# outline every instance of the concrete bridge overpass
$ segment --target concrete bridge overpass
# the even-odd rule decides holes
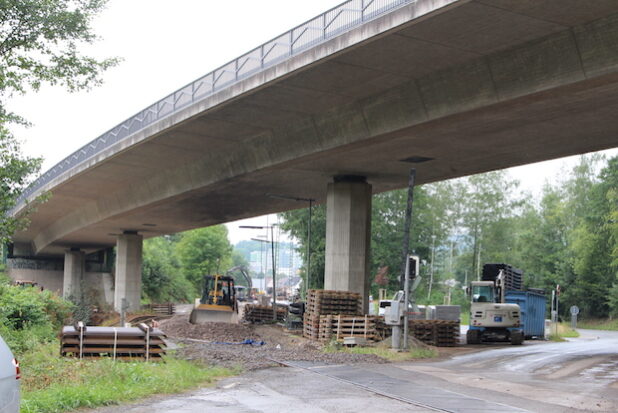
[[[84,273],[84,254],[117,245],[115,301],[126,296],[132,304],[139,302],[141,239],[299,207],[295,202],[268,198],[268,192],[326,201],[328,210],[326,288],[368,291],[366,270],[371,194],[406,186],[409,167],[417,167],[419,184],[618,146],[618,2],[606,0],[351,0],[297,27],[182,88],[110,130],[52,168],[28,189],[13,212],[20,215],[29,200],[48,190],[53,196],[31,215],[31,226],[14,236],[14,256],[65,256],[63,279],[65,292],[76,291]]]

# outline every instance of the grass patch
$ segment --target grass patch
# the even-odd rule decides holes
[[[618,331],[618,319],[598,319],[596,320],[581,320],[577,322],[578,328],[586,329],[607,330],[614,330]]]
[[[563,323],[558,323],[558,330],[556,335],[553,325],[550,331],[553,333],[549,335],[549,340],[553,341],[558,342],[566,341],[565,338],[575,338],[581,336],[577,331],[573,329],[568,325]]]
[[[61,412],[79,408],[111,405],[141,398],[154,394],[175,393],[211,383],[217,379],[238,373],[228,369],[203,367],[168,356],[163,363],[125,362],[108,359],[81,361],[77,359],[58,357],[59,342],[50,344],[42,345],[38,350],[23,355],[20,361],[22,369],[22,413],[34,413]]]
[[[329,352],[344,352],[354,354],[366,354],[375,355],[390,361],[398,362],[401,361],[409,361],[421,359],[433,358],[439,356],[438,351],[432,348],[413,348],[406,352],[401,352],[395,351],[389,348],[375,347],[343,347],[340,343],[332,342],[324,348],[324,351]]]
[[[469,325],[470,319],[470,312],[468,311],[462,311],[461,313],[461,317],[460,324],[463,325]]]

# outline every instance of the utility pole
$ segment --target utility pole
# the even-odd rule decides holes
[[[276,275],[275,252],[274,228],[272,224],[270,227],[271,233],[271,240],[272,262],[273,286],[273,321],[276,322],[277,320],[277,307],[276,300],[277,296],[276,287]]]
[[[449,273],[452,274],[453,274],[453,259],[454,241],[451,240],[450,256],[449,265]]]
[[[308,198],[296,197],[292,196],[276,194],[267,194],[268,197],[277,199],[290,200],[309,203],[308,218],[307,238],[306,257],[307,257],[306,268],[305,280],[303,282],[303,290],[301,296],[306,299],[306,294],[309,287],[310,272],[311,252],[312,209],[313,203],[316,199]]]
[[[271,225],[261,226],[240,226],[240,228],[251,229],[265,229],[268,235],[268,229],[270,229],[270,236],[271,252],[272,266],[273,288],[273,319],[276,323],[277,319],[276,294],[276,269],[275,250],[274,227],[276,224]],[[257,238],[252,238],[252,240],[260,242],[268,242],[268,240],[261,239]]]
[[[430,275],[430,279],[428,291],[428,295],[427,299],[429,300],[431,295],[433,281],[434,275],[434,264],[435,244],[435,234],[432,234],[432,245],[431,254]]]
[[[311,238],[312,216],[312,209],[313,199],[308,199],[309,204],[309,208],[308,215],[309,213],[308,222],[308,235],[307,250],[306,254],[307,260],[306,267],[305,282],[303,282],[303,290],[302,299],[306,299],[309,286],[310,274],[311,250]]]
[[[476,267],[477,273],[477,281],[480,281],[480,276],[481,272],[480,263],[481,251],[482,245],[480,239],[477,253],[477,269]]]
[[[405,274],[407,266],[410,240],[410,231],[413,208],[414,189],[416,174],[416,169],[412,168],[409,175],[408,192],[405,216],[404,221],[403,246],[402,257],[402,265],[400,275],[400,289],[404,290],[405,278]]]

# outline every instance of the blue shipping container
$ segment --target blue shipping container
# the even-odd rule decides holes
[[[544,338],[545,326],[546,296],[535,292],[508,290],[505,294],[505,299],[506,303],[518,304],[520,306],[522,321],[522,326],[526,340],[533,337]]]

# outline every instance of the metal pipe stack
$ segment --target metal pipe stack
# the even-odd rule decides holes
[[[165,352],[166,345],[164,340],[165,334],[160,330],[142,323],[135,327],[112,327],[84,326],[81,322],[73,326],[63,326],[61,334],[61,355],[69,357],[92,358],[108,357],[115,359],[138,361],[160,361]]]

